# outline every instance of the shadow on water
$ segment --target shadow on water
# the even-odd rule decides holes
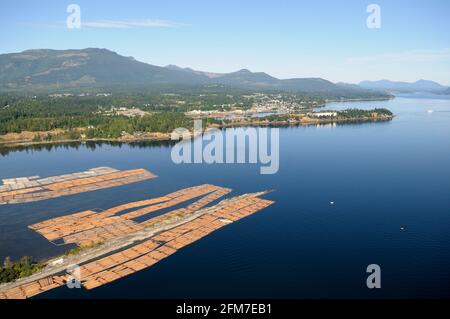
[[[127,142],[105,141],[97,141],[75,142],[54,143],[40,144],[26,145],[10,147],[0,147],[0,156],[6,156],[13,152],[30,151],[49,151],[60,149],[72,149],[77,150],[82,147],[94,151],[99,147],[106,146],[116,147],[120,148],[125,145],[127,145],[131,148],[139,148],[160,147],[164,147],[172,145],[176,143],[175,141],[168,140],[166,141],[139,141]]]

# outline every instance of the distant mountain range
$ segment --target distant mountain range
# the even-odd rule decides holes
[[[286,91],[320,95],[324,97],[339,98],[362,98],[385,97],[390,93],[401,92],[415,92],[419,91],[445,94],[450,92],[450,88],[431,81],[420,80],[414,83],[386,81],[363,81],[359,85],[342,83],[333,83],[327,80],[319,78],[305,78],[279,79],[263,72],[252,72],[246,69],[230,73],[216,73],[199,71],[189,68],[183,68],[173,65],[162,67],[140,62],[131,57],[125,57],[107,49],[89,48],[80,50],[52,50],[48,49],[28,50],[18,53],[0,54],[0,91],[52,91],[89,88],[94,89],[163,89],[181,87],[223,86],[246,90],[271,91]]]
[[[426,92],[442,94],[450,94],[450,88],[442,85],[436,82],[424,80],[420,80],[412,83],[406,82],[399,82],[384,80],[378,81],[363,81],[358,85],[362,88],[368,89],[381,90],[386,91],[392,93],[399,92],[403,93],[418,92]]]
[[[89,48],[80,50],[60,50],[40,49],[0,55],[0,90],[21,92],[42,90],[49,91],[90,88],[99,88],[144,89],[203,86],[212,86],[216,85],[248,90],[255,90],[286,91],[319,94],[325,97],[340,98],[353,98],[386,97],[388,95],[352,85],[337,84],[320,78],[310,78],[278,79],[262,72],[254,72],[244,69],[235,72],[222,74],[198,71],[188,68],[183,68],[173,65],[162,67],[140,62],[131,57],[125,57],[107,49]]]

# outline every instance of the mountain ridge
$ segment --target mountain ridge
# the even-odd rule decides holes
[[[372,89],[383,90],[393,92],[400,92],[404,93],[413,92],[426,92],[437,93],[444,92],[450,88],[433,81],[428,80],[420,79],[414,82],[392,81],[383,79],[384,80],[372,81],[363,81],[359,83],[360,87],[368,89]]]
[[[131,57],[126,57],[105,48],[88,48],[82,49],[55,50],[51,49],[31,49],[16,53],[0,54],[0,91],[29,91],[42,90],[51,91],[67,89],[88,88],[114,88],[139,89],[182,86],[188,87],[199,86],[212,86],[216,85],[242,89],[298,92],[320,94],[343,98],[359,96],[382,95],[371,90],[353,87],[345,87],[320,78],[305,78],[279,79],[263,72],[251,72],[248,68],[228,73],[218,73],[199,71],[189,68],[182,68],[175,65],[158,66],[138,61]]]

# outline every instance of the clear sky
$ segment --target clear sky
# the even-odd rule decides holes
[[[317,0],[313,1],[253,0],[149,0],[145,1],[45,0],[34,1],[12,0],[2,0],[0,4],[0,54],[39,48],[61,49],[95,47],[107,48],[126,56],[132,56],[141,61],[157,65],[173,64],[213,72],[230,72],[245,68],[255,71],[263,71],[280,78],[299,77],[322,77],[335,82],[341,81],[354,83],[363,80],[388,79],[392,80],[413,81],[423,78],[450,85],[450,0]],[[70,29],[66,28],[67,6],[73,2],[81,7],[81,29]],[[366,11],[368,4],[377,3],[381,9],[381,29],[369,29],[365,23],[369,15]]]

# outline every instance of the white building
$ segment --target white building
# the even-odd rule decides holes
[[[337,112],[327,111],[329,112],[316,112],[307,114],[310,116],[317,117],[333,117],[337,116]]]

